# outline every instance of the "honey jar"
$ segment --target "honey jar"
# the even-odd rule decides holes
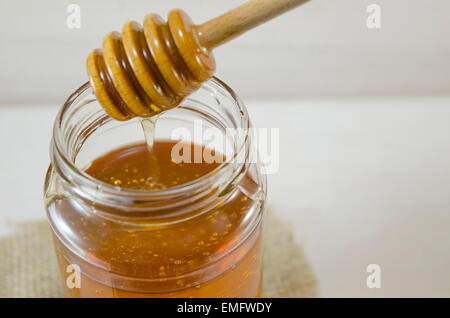
[[[66,297],[258,297],[262,287],[262,231],[266,193],[266,180],[259,164],[250,122],[246,108],[233,91],[216,77],[201,85],[200,89],[185,99],[181,105],[162,113],[157,120],[152,147],[148,148],[138,117],[128,121],[117,121],[108,116],[100,106],[88,82],[68,98],[56,118],[51,143],[51,164],[46,175],[44,199],[59,264],[63,287]],[[223,160],[210,161],[206,156],[200,156],[197,161],[174,160],[174,155],[183,146],[183,159],[187,153],[213,154]],[[214,144],[188,137],[198,134],[199,124],[202,131],[221,138],[221,142]]]

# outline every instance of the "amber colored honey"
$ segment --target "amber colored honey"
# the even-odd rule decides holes
[[[95,213],[74,213],[80,209],[76,204],[67,202],[59,207],[62,215],[66,220],[77,246],[88,255],[88,260],[83,260],[68,249],[56,238],[56,244],[66,296],[73,297],[254,297],[259,295],[262,275],[262,241],[259,227],[245,239],[240,234],[246,229],[247,215],[255,203],[242,192],[236,192],[221,206],[213,210],[198,214],[190,219],[162,226],[154,225],[145,226],[145,221],[126,220],[122,223],[113,218],[103,217]],[[174,163],[171,159],[171,150],[175,143],[166,141],[156,141],[150,154],[145,144],[131,145],[116,150],[94,160],[86,170],[89,175],[103,182],[121,188],[152,191],[180,186],[212,172],[219,165],[215,163]],[[69,264],[78,264],[81,269],[81,288],[68,288],[65,282],[67,276],[66,269]],[[193,151],[199,146],[191,145]],[[192,272],[198,273],[193,277]]]

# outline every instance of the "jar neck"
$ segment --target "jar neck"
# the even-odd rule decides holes
[[[226,84],[215,78],[206,83],[195,93],[184,101],[181,106],[168,112],[174,112],[175,116],[182,117],[187,113],[191,119],[195,115],[225,134],[231,147],[225,157],[225,161],[209,173],[188,183],[167,189],[154,191],[133,190],[116,187],[93,178],[84,171],[85,166],[77,160],[82,154],[86,145],[106,132],[120,128],[125,123],[115,121],[108,116],[99,105],[93,94],[89,82],[85,84],[68,98],[58,115],[55,122],[51,147],[51,155],[52,165],[63,187],[65,194],[78,198],[83,202],[92,205],[111,216],[118,217],[138,217],[170,222],[195,216],[206,208],[213,208],[232,195],[237,184],[246,173],[252,157],[250,123],[245,107],[234,92]],[[238,133],[229,134],[230,129]],[[97,157],[103,154],[97,153]]]

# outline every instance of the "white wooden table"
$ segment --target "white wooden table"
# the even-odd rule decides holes
[[[269,177],[269,201],[292,226],[299,241],[303,244],[320,280],[322,296],[450,296],[450,98],[426,98],[398,99],[371,99],[296,101],[246,101],[255,127],[280,128],[280,170]],[[1,198],[0,221],[44,218],[42,188],[45,172],[49,162],[48,149],[52,125],[58,106],[30,105],[26,106],[0,105],[0,194]],[[381,289],[368,289],[366,285],[366,266],[373,263],[381,265]]]

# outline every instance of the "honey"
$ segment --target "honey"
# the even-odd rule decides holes
[[[235,93],[225,84],[213,76],[215,69],[213,49],[247,31],[308,1],[306,0],[252,0],[218,17],[196,26],[184,11],[177,9],[171,11],[166,22],[157,14],[147,15],[142,26],[132,21],[125,24],[121,33],[111,31],[103,40],[102,49],[94,49],[87,59],[87,69],[90,81],[69,97],[55,120],[51,148],[51,164],[46,176],[44,199],[54,238],[65,294],[70,297],[258,297],[261,291],[262,263],[262,225],[266,195],[265,180],[253,148],[250,122],[245,108]],[[224,154],[224,163],[205,160],[190,162],[172,160],[172,149],[182,141],[155,140],[155,124],[162,121],[177,127],[200,120],[205,126],[225,135],[232,147],[231,154]],[[139,117],[145,136],[146,143],[129,143],[117,142],[128,136],[128,131],[113,137],[115,150],[101,151],[107,145],[104,136],[121,128],[120,123],[126,125]],[[184,146],[193,153],[215,150],[185,141]],[[80,166],[80,160],[91,157],[89,166]],[[227,129],[235,129],[245,134],[226,134]],[[98,152],[93,158],[89,151]]]
[[[266,193],[265,180],[256,161],[251,161],[252,147],[252,135],[226,135],[232,145],[231,152],[214,158],[224,158],[219,162],[212,162],[200,156],[200,160],[184,161],[174,160],[174,149],[188,151],[195,158],[198,153],[216,154],[216,150],[190,141],[171,140],[169,127],[185,125],[201,117],[203,125],[220,129],[225,126],[247,131],[250,127],[246,110],[229,88],[216,79],[208,83],[182,105],[165,114],[139,120],[113,121],[99,106],[87,83],[67,101],[55,122],[51,151],[52,163],[47,174],[45,189],[45,203],[52,228],[65,296],[72,297],[258,297],[261,292],[262,270],[262,228]],[[128,133],[137,129],[141,136],[134,142],[125,142]],[[161,128],[155,131],[155,123]]]
[[[243,244],[230,254],[221,256],[223,250],[227,250],[242,229],[242,223],[254,202],[241,192],[235,195],[225,206],[205,212],[189,220],[164,226],[148,225],[130,230],[119,230],[116,222],[100,217],[76,217],[75,206],[64,206],[64,215],[69,221],[72,230],[83,238],[79,246],[89,252],[89,257],[99,263],[106,264],[109,271],[115,275],[125,276],[131,282],[120,284],[112,283],[108,276],[100,282],[89,278],[92,274],[88,266],[83,268],[83,262],[60,246],[58,251],[63,273],[68,264],[80,264],[83,273],[80,289],[66,289],[67,296],[103,297],[254,297],[259,294],[261,275],[261,244],[259,238]],[[120,148],[94,160],[86,170],[89,175],[108,184],[129,189],[151,191],[170,188],[193,181],[212,172],[218,167],[219,163],[174,163],[171,159],[171,149],[175,146],[174,142],[156,140],[150,153],[146,144],[131,145]],[[185,275],[203,269],[203,277],[215,277],[210,280],[200,282]],[[152,284],[144,284],[149,280],[154,280],[153,284],[160,290],[168,290],[162,293],[148,290]],[[215,258],[217,263],[213,269],[203,268]],[[121,222],[137,222],[131,219],[122,218]],[[154,154],[156,158],[157,168],[153,159],[149,159]],[[199,146],[191,144],[192,152]],[[215,276],[218,267],[221,275]],[[140,279],[144,282],[140,288]]]

